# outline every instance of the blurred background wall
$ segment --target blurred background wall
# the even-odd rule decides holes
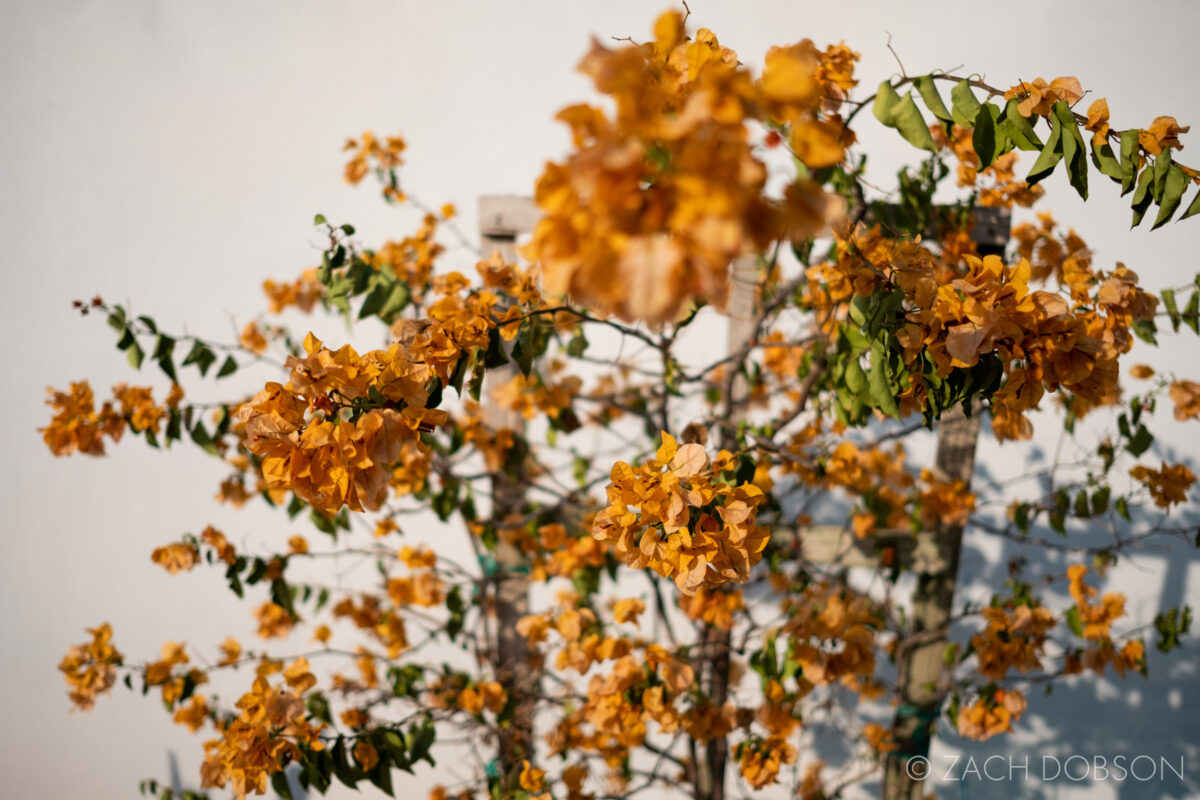
[[[227,633],[252,642],[248,609],[223,590],[219,575],[202,570],[172,579],[148,560],[152,548],[212,522],[239,544],[285,537],[301,528],[256,508],[236,513],[211,501],[223,467],[185,446],[169,457],[134,443],[110,448],[108,459],[52,459],[34,429],[47,423],[43,387],[89,377],[100,392],[122,379],[163,383],[160,375],[131,376],[103,321],[71,312],[70,300],[98,295],[152,315],[165,327],[233,338],[262,305],[261,280],[291,277],[320,258],[313,213],[354,223],[366,243],[405,232],[418,221],[412,212],[385,207],[371,188],[352,189],[341,182],[341,142],[366,130],[403,133],[410,144],[404,186],[428,205],[457,202],[464,231],[475,231],[475,198],[484,193],[529,193],[544,160],[562,155],[568,140],[552,115],[565,104],[593,97],[574,67],[592,35],[645,37],[662,4],[618,0],[490,2],[79,0],[4,1],[0,37],[0,246],[5,293],[0,328],[7,358],[1,492],[3,544],[0,590],[0,796],[130,798],[140,778],[167,775],[167,748],[177,751],[185,784],[196,786],[201,739],[172,724],[154,699],[141,700],[118,688],[89,714],[71,714],[56,664],[84,627],[111,620],[119,647],[131,660],[155,655],[164,640],[184,638],[209,652]],[[748,63],[758,66],[767,47],[808,37],[820,44],[844,40],[861,54],[862,94],[898,69],[886,46],[889,35],[909,74],[962,67],[1004,87],[1020,79],[1076,74],[1093,98],[1107,95],[1116,126],[1146,125],[1161,113],[1200,124],[1199,4],[1184,2],[1147,3],[739,2],[692,0],[693,24],[709,26]],[[1088,681],[1033,702],[1021,736],[977,753],[1023,748],[1033,756],[1138,746],[1138,752],[1183,752],[1191,772],[1186,781],[1152,787],[1080,784],[1020,785],[1020,792],[1049,797],[1185,796],[1197,790],[1197,647],[1191,646],[1164,664],[1151,652],[1152,681]],[[1056,174],[1046,206],[1094,247],[1101,268],[1123,260],[1152,288],[1185,282],[1195,273],[1199,221],[1128,233],[1128,202],[1099,180],[1086,209]],[[1148,620],[1160,604],[1200,603],[1200,562],[1186,550],[1153,552],[1125,562],[1105,587],[1127,592],[1132,615]],[[915,151],[864,115],[858,131],[881,181]],[[1169,348],[1134,357],[1196,379],[1200,364]],[[1178,457],[1200,454],[1195,424],[1177,429],[1161,447]],[[1012,555],[978,544],[965,564],[982,576]],[[219,389],[224,396],[260,385],[268,373],[247,370]],[[1012,796],[1011,786],[972,786],[971,797]],[[475,256],[453,246],[445,265],[469,269]],[[345,338],[339,323],[321,322],[317,335]],[[425,774],[405,787],[406,794],[433,781]],[[958,798],[961,786],[938,787]]]

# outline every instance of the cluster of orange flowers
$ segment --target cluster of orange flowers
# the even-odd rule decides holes
[[[1017,244],[1017,257],[1030,261],[1031,269],[1031,280],[1044,283],[1053,278],[1055,285],[1067,287],[1076,302],[1087,302],[1098,279],[1092,268],[1092,254],[1086,243],[1072,228],[1065,235],[1059,231],[1051,214],[1043,211],[1037,215],[1037,223],[1022,222],[1013,227],[1011,237]]]
[[[1153,155],[1159,155],[1169,148],[1182,149],[1183,145],[1179,142],[1178,135],[1190,131],[1190,126],[1180,126],[1174,117],[1166,116],[1159,116],[1153,121],[1148,129],[1139,131],[1138,136],[1139,146],[1147,153]],[[1195,179],[1195,173],[1191,175]]]
[[[310,312],[324,293],[324,288],[317,277],[317,268],[310,268],[303,271],[298,278],[290,283],[279,283],[271,279],[264,280],[262,289],[267,298],[269,312],[278,314],[290,307],[295,307],[306,313]]]
[[[1069,567],[1067,573],[1069,584],[1069,591],[1076,604],[1080,616],[1083,638],[1089,640],[1100,640],[1109,636],[1112,622],[1124,614],[1125,596],[1119,593],[1108,593],[1104,594],[1099,605],[1091,604],[1090,599],[1099,593],[1096,589],[1086,584],[1083,579],[1087,572],[1087,567],[1077,564]]]
[[[1155,118],[1148,128],[1137,131],[1138,143],[1140,147],[1146,154],[1158,156],[1168,149],[1182,149],[1183,145],[1179,142],[1178,135],[1189,131],[1191,126],[1180,126],[1175,118],[1170,116],[1160,116]],[[1108,144],[1108,137],[1111,130],[1110,123],[1110,112],[1106,98],[1099,98],[1089,106],[1085,128],[1093,133],[1093,146]],[[1198,176],[1188,171],[1193,179]]]
[[[456,429],[462,432],[464,441],[474,447],[483,457],[485,465],[489,471],[498,472],[503,468],[516,442],[514,431],[508,428],[494,429],[483,420],[484,413],[482,407],[471,399],[467,399],[463,404],[463,414],[455,418],[454,423]]]
[[[1182,421],[1194,418],[1200,417],[1200,384],[1189,380],[1177,380],[1171,384],[1169,391],[1170,397],[1175,405],[1174,412],[1175,419]]]
[[[1011,207],[1015,204],[1028,209],[1045,194],[1045,189],[1039,185],[1030,186],[1027,182],[1015,178],[1015,167],[1020,155],[1014,151],[999,156],[988,166],[980,170],[980,160],[973,143],[973,129],[955,124],[950,128],[949,137],[941,124],[930,125],[931,136],[938,148],[950,148],[958,161],[957,182],[960,187],[975,187],[980,176],[992,179],[992,184],[980,187],[977,202],[982,207]]]
[[[349,618],[356,627],[366,632],[385,646],[390,658],[397,658],[409,645],[406,626],[403,618],[396,609],[382,607],[380,598],[371,594],[363,594],[358,603],[349,597],[343,598],[333,606],[332,611],[335,618]]]
[[[507,695],[502,686],[494,681],[480,681],[464,688],[460,693],[457,700],[458,706],[469,714],[480,716],[485,708],[493,714],[499,714],[506,704]]]
[[[1137,287],[1137,275],[1120,266],[1099,286],[1094,307],[1070,305],[1059,293],[1029,290],[1033,268],[1023,259],[1010,268],[997,256],[967,257],[969,273],[947,285],[917,285],[912,296],[918,306],[897,336],[912,364],[925,352],[935,360],[940,377],[954,368],[974,366],[982,355],[996,352],[1004,362],[1007,380],[992,400],[993,427],[998,438],[1029,438],[1032,429],[1022,413],[1036,407],[1044,390],[1068,389],[1079,402],[1078,414],[1090,407],[1115,402],[1118,390],[1117,358],[1132,346],[1131,324],[1153,316],[1158,300]]]
[[[1083,93],[1081,85],[1077,78],[1064,75],[1048,83],[1040,77],[1031,82],[1022,81],[1005,92],[1005,99],[1020,98],[1017,109],[1023,117],[1040,116],[1049,116],[1055,103],[1059,101],[1072,105],[1082,99]]]
[[[71,382],[69,392],[60,392],[50,388],[46,389],[51,396],[46,403],[54,407],[54,414],[48,426],[41,430],[44,442],[55,456],[68,455],[76,451],[90,455],[104,455],[103,437],[107,436],[118,442],[124,430],[125,421],[115,410],[111,402],[105,402],[101,409],[97,412],[92,390],[87,381]]]
[[[865,450],[848,440],[841,441],[824,460],[823,469],[805,449],[809,437],[805,435],[797,438],[788,447],[791,458],[782,463],[783,469],[811,486],[841,489],[853,497],[863,497],[863,505],[855,510],[850,524],[858,537],[870,535],[880,528],[892,531],[907,530],[914,521],[928,529],[939,524],[964,524],[976,503],[976,496],[967,490],[963,480],[942,481],[929,469],[922,470],[918,480],[905,468],[906,452],[899,442],[889,451],[877,446]]]
[[[619,767],[627,756],[629,749],[642,745],[647,735],[647,723],[653,721],[664,734],[681,732],[699,742],[726,735],[732,730],[736,717],[732,703],[718,708],[692,692],[696,677],[692,666],[671,656],[663,647],[644,644],[643,661],[628,655],[629,649],[615,659],[611,673],[594,675],[589,681],[586,701],[582,707],[566,714],[547,738],[552,755],[569,752],[592,751],[603,756],[611,767]],[[692,705],[684,710],[676,706],[680,700],[691,697]]]
[[[311,334],[305,339],[306,358],[289,357],[285,366],[292,370],[289,384],[268,383],[265,389],[239,408],[234,421],[245,425],[247,449],[261,457],[263,475],[269,488],[289,489],[316,508],[331,513],[346,505],[354,510],[377,509],[386,499],[392,474],[389,468],[401,457],[402,441],[416,441],[423,426],[442,424],[446,418],[445,412],[425,407],[428,397],[426,382],[437,367],[413,358],[421,351],[417,344],[407,348],[395,343],[387,351],[373,351],[361,357],[348,345],[332,352]],[[367,400],[374,392],[391,406],[404,405],[398,412],[394,407],[371,408],[352,420],[343,417],[342,409],[353,409],[355,401]]]
[[[71,382],[69,392],[61,392],[49,387],[47,404],[53,406],[54,414],[48,426],[40,430],[44,441],[54,455],[63,456],[76,452],[97,456],[104,455],[104,436],[119,442],[127,424],[135,432],[147,431],[157,434],[169,410],[175,408],[183,397],[182,388],[173,384],[163,407],[154,403],[150,387],[129,386],[123,383],[113,386],[113,399],[104,403],[97,411],[92,389],[87,381]]]
[[[388,595],[397,609],[412,605],[423,607],[437,607],[444,601],[444,582],[432,569],[416,569],[411,576],[389,578],[387,586]]]
[[[116,667],[123,663],[123,655],[112,646],[112,628],[107,622],[87,631],[92,637],[92,642],[71,646],[58,667],[69,687],[68,695],[75,709],[89,710],[93,707],[97,694],[109,692],[116,679]]]
[[[739,743],[735,748],[734,756],[738,763],[742,777],[756,790],[774,783],[782,766],[793,764],[797,756],[797,750],[783,736],[774,735],[764,738],[753,738]]]
[[[190,679],[195,686],[207,682],[207,674],[201,670],[194,668],[176,675],[174,667],[189,664],[189,659],[182,644],[168,641],[161,647],[161,659],[150,663],[145,667],[144,678],[147,687],[160,686],[164,704],[170,709],[183,695],[185,682]]]
[[[543,414],[552,419],[557,418],[571,403],[582,387],[582,382],[578,377],[568,376],[559,382],[547,381],[543,376],[532,376],[528,378],[518,373],[507,383],[496,388],[491,396],[499,407],[519,413],[527,421]]]
[[[280,605],[268,601],[257,607],[254,613],[258,624],[257,634],[264,639],[277,638],[284,638],[289,634],[297,619]]]
[[[971,705],[959,710],[957,718],[957,727],[959,734],[967,738],[981,741],[1012,730],[1012,724],[1020,718],[1027,706],[1027,701],[1022,693],[1014,689],[997,689],[993,692],[981,694]]]
[[[283,769],[290,762],[302,758],[301,743],[311,750],[321,750],[325,747],[319,737],[324,725],[313,725],[309,720],[302,694],[317,683],[305,659],[299,659],[282,673],[287,686],[271,686],[268,675],[280,669],[278,662],[266,662],[260,667],[252,689],[241,697],[236,705],[240,712],[235,719],[217,724],[222,738],[208,741],[204,745],[206,757],[201,766],[202,787],[207,788],[224,788],[228,783],[239,800],[252,791],[257,794],[266,793],[270,775]]]
[[[795,397],[798,391],[794,382],[803,363],[806,350],[802,345],[789,344],[781,331],[774,330],[759,339],[759,345],[763,347],[763,367],[778,379],[780,385],[786,386],[790,396]]]
[[[1041,215],[1038,225],[1021,225],[1015,231],[1020,259],[1009,267],[997,256],[978,257],[964,251],[951,260],[938,260],[919,243],[891,241],[876,229],[838,230],[839,259],[809,268],[807,301],[817,312],[817,324],[828,333],[840,324],[834,307],[855,297],[867,297],[889,283],[906,293],[906,322],[896,332],[913,380],[897,399],[904,414],[921,410],[926,400],[919,359],[928,352],[941,378],[954,369],[974,366],[984,354],[996,353],[1003,363],[1007,380],[992,400],[993,428],[999,439],[1028,438],[1033,431],[1022,413],[1036,407],[1045,390],[1065,389],[1073,393],[1072,411],[1079,417],[1095,406],[1115,402],[1118,395],[1117,357],[1131,349],[1133,323],[1153,318],[1158,300],[1137,285],[1137,275],[1120,264],[1109,275],[1093,271],[1088,247],[1072,232],[1060,238],[1049,215]],[[1070,301],[1056,292],[1030,290],[1030,282],[1052,279],[1070,291]],[[959,257],[966,267],[965,274],[952,268]]]
[[[371,163],[384,170],[394,170],[403,163],[402,153],[407,146],[403,138],[396,136],[387,137],[381,142],[372,132],[366,131],[358,140],[348,139],[342,150],[353,153],[350,160],[345,166],[344,175],[346,181],[351,184],[359,184],[368,173]],[[390,185],[385,188],[385,193],[391,199],[402,202],[404,195],[396,188]]]
[[[1186,492],[1196,481],[1196,475],[1184,464],[1169,465],[1164,461],[1158,470],[1142,465],[1137,465],[1130,469],[1131,476],[1148,487],[1155,504],[1162,508],[1169,508],[1173,505],[1182,504],[1187,501]]]
[[[690,596],[680,595],[676,600],[681,609],[692,619],[725,631],[732,630],[735,612],[745,608],[744,596],[740,589],[711,589],[703,586]]]
[[[673,578],[681,591],[690,596],[703,586],[709,587],[732,581],[746,582],[751,567],[759,561],[770,534],[756,524],[756,512],[765,495],[752,482],[735,486],[718,479],[703,446],[695,443],[678,446],[674,438],[665,432],[655,457],[635,468],[622,461],[614,464],[607,492],[609,505],[595,517],[592,530],[595,538],[612,543],[616,554],[634,569],[650,568],[664,577]],[[730,460],[723,451],[718,461]]]
[[[571,577],[580,569],[605,566],[607,546],[586,534],[568,534],[567,528],[562,523],[551,523],[540,526],[534,531],[515,516],[499,523],[495,532],[500,540],[512,545],[529,557],[530,576],[532,580],[542,582],[553,576]],[[486,527],[481,523],[476,522],[469,525],[473,534],[482,535]],[[509,429],[502,429],[501,433],[511,435]],[[587,526],[585,513],[583,527]]]
[[[245,349],[256,354],[260,354],[265,353],[269,345],[266,334],[256,321],[252,321],[245,326],[241,332],[239,338],[240,345]]]
[[[152,562],[161,566],[169,573],[173,575],[183,571],[189,571],[199,563],[199,551],[196,545],[186,542],[176,542],[155,549],[151,555]]]
[[[781,604],[789,617],[782,630],[790,639],[794,659],[802,666],[798,680],[802,696],[816,687],[839,682],[869,698],[878,696],[882,689],[874,682],[876,634],[882,627],[883,619],[869,598],[850,589],[824,582],[808,584],[802,591],[785,597]]]
[[[978,660],[980,674],[992,680],[1002,680],[1011,668],[1025,673],[1041,668],[1040,657],[1045,645],[1048,632],[1056,623],[1054,616],[1049,610],[1038,604],[1023,604],[1013,607],[1004,605],[993,605],[983,608],[981,613],[988,626],[972,637],[971,644]]]
[[[1104,593],[1098,605],[1091,602],[1099,591],[1083,582],[1088,568],[1079,564],[1068,567],[1069,592],[1074,600],[1083,639],[1095,644],[1081,654],[1073,653],[1068,655],[1065,672],[1076,673],[1086,668],[1102,675],[1107,665],[1111,663],[1116,671],[1123,676],[1128,670],[1141,668],[1144,664],[1144,645],[1141,640],[1129,640],[1119,650],[1111,638],[1111,624],[1125,613],[1125,595],[1118,593]]]
[[[832,112],[854,82],[852,72],[857,55],[841,45],[820,51],[809,41],[769,51],[762,77],[757,80],[707,28],[688,39],[681,14],[671,11],[656,21],[654,42],[609,49],[596,42],[579,66],[600,92],[613,98],[617,109],[613,118],[597,107],[582,104],[565,108],[558,117],[571,127],[575,150],[565,163],[549,163],[537,184],[535,198],[544,213],[525,253],[541,265],[550,295],[568,294],[581,303],[631,319],[660,323],[674,319],[691,299],[723,303],[727,290],[727,270],[732,259],[742,253],[763,252],[769,243],[785,235],[798,239],[821,230],[839,206],[815,184],[799,181],[786,187],[782,201],[765,196],[766,166],[754,155],[747,122],[786,125],[792,150],[810,168],[838,164],[852,136]]]
[[[363,252],[362,259],[377,271],[388,270],[406,284],[415,297],[421,297],[432,281],[435,260],[445,251],[445,247],[436,241],[438,220],[433,214],[426,214],[416,232],[398,241],[388,241],[378,250]]]

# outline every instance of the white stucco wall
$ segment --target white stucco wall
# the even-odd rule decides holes
[[[148,562],[151,548],[210,523],[251,541],[293,532],[293,526],[261,510],[233,512],[210,501],[222,468],[186,447],[168,457],[132,443],[102,461],[51,458],[34,430],[48,420],[42,388],[85,377],[102,389],[130,375],[103,322],[71,313],[70,300],[97,294],[150,314],[170,329],[224,334],[227,339],[260,308],[262,278],[291,276],[318,259],[310,222],[315,211],[356,224],[365,242],[407,229],[414,219],[340,183],[340,143],[363,130],[402,131],[410,143],[405,185],[426,203],[457,202],[465,231],[475,230],[475,197],[488,192],[528,193],[544,159],[562,154],[567,138],[551,117],[563,104],[590,97],[586,82],[572,70],[590,35],[644,37],[661,4],[638,2],[243,2],[6,0],[0,25],[0,235],[6,303],[0,321],[9,366],[4,379],[3,554],[0,575],[0,796],[128,798],[140,777],[166,775],[166,749],[178,751],[187,782],[193,785],[200,741],[170,723],[157,703],[116,691],[88,715],[71,714],[55,664],[84,627],[109,619],[127,656],[151,655],[167,639],[184,637],[205,646],[251,630],[245,607],[223,592],[219,575],[201,571],[172,579]],[[1162,113],[1200,124],[1198,4],[1131,3],[755,2],[692,1],[695,19],[756,65],[767,46],[809,37],[820,43],[844,39],[864,56],[858,70],[867,87],[897,71],[885,45],[889,33],[910,74],[961,66],[1004,86],[1018,79],[1073,74],[1108,103],[1119,126],[1145,125]],[[1165,664],[1152,654],[1152,682],[1087,683],[1032,702],[1040,714],[1016,740],[1030,754],[1187,751],[1188,781],[1167,786],[970,785],[969,796],[1180,797],[1199,785],[1196,646]],[[1049,181],[1055,214],[1093,245],[1100,265],[1123,260],[1153,287],[1186,282],[1194,274],[1200,221],[1128,233],[1128,202],[1097,178],[1086,209],[1057,174]],[[1197,551],[1178,548],[1125,563],[1108,585],[1130,594],[1130,609],[1148,619],[1160,602],[1200,604]],[[914,155],[907,145],[864,115],[858,132],[878,168]],[[1200,378],[1194,339],[1141,359]],[[1200,455],[1199,425],[1172,427],[1163,453]],[[982,570],[1006,556],[982,546],[969,552],[966,566]],[[229,381],[247,389],[266,376],[249,370]],[[474,258],[460,249],[447,260],[462,268]],[[317,331],[333,340],[343,334],[335,321]],[[938,791],[957,798],[963,787],[950,783]]]

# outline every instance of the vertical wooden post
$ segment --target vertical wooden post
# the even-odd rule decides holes
[[[499,682],[515,700],[515,711],[511,723],[499,733],[498,771],[505,789],[515,788],[522,761],[533,757],[533,715],[538,689],[537,673],[528,667],[529,650],[525,639],[516,630],[518,620],[528,613],[528,563],[519,548],[501,538],[497,542],[493,555],[496,562],[489,577],[495,618],[495,640],[489,643],[489,654]],[[511,196],[486,196],[480,198],[480,225],[482,253],[485,258],[498,250],[506,263],[516,263],[516,241],[519,234],[530,231],[536,218],[536,209],[530,199]],[[524,511],[526,471],[523,458],[520,462],[492,475],[492,520],[498,524],[510,515]],[[511,429],[520,448],[524,429],[523,419],[519,413],[501,408],[490,399],[491,390],[513,379],[518,372],[514,363],[488,371],[486,382],[487,399],[483,408],[484,423],[495,430]]]
[[[913,595],[911,637],[918,637],[915,644],[903,645],[897,654],[898,672],[898,705],[891,730],[898,749],[888,755],[885,766],[884,797],[890,800],[919,800],[923,795],[924,764],[910,768],[910,759],[927,757],[931,738],[945,695],[942,679],[946,669],[944,658],[962,545],[963,525],[943,524],[933,531],[940,567],[932,572],[918,575],[918,583]],[[962,480],[969,487],[973,470],[982,409],[977,407],[969,419],[959,407],[938,422],[938,444],[935,462],[941,480]]]
[[[942,685],[946,670],[944,655],[947,643],[960,558],[964,524],[940,524],[933,530],[938,566],[929,572],[919,573],[912,604],[912,625],[909,644],[902,644],[896,655],[898,670],[898,704],[891,729],[897,748],[887,756],[884,769],[883,795],[886,800],[919,800],[924,794],[925,764],[910,763],[915,758],[927,758],[931,740],[947,689]],[[935,462],[938,479],[946,481],[962,481],[968,491],[973,473],[982,405],[976,401],[970,418],[958,407],[938,421],[938,440]],[[972,236],[981,255],[1003,255],[1009,236],[1011,214],[1005,209],[977,209],[973,212],[975,225]]]
[[[757,255],[741,256],[733,262],[727,311],[729,318],[727,352],[732,355],[740,352],[749,344],[757,324]],[[715,708],[720,709],[728,698],[730,668],[731,632],[708,624],[703,631],[705,662],[707,673],[707,693]],[[695,795],[703,800],[724,800],[725,777],[728,754],[728,740],[724,736],[711,739],[706,743],[704,768],[698,771]],[[734,423],[743,416],[747,387],[745,379],[739,375],[731,383],[731,395],[728,399],[729,422]],[[718,438],[721,448],[733,448],[736,437],[736,430],[724,425]]]

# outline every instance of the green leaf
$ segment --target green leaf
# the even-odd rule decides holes
[[[1138,226],[1153,199],[1150,190],[1153,183],[1153,168],[1148,166],[1142,172],[1138,180],[1132,203],[1133,214],[1131,228]]]
[[[173,361],[170,356],[167,356],[156,360],[160,368],[173,383],[178,383],[178,380],[176,370]]]
[[[334,776],[342,783],[349,788],[356,788],[357,782],[362,775],[361,771],[351,764],[348,753],[344,736],[339,736],[331,752]]]
[[[129,328],[122,329],[122,334],[116,345],[119,350],[125,351],[136,342],[136,337]]]
[[[895,127],[907,141],[915,147],[936,153],[938,148],[933,139],[928,126],[911,95],[907,93],[895,110]]]
[[[1157,229],[1170,220],[1180,205],[1183,193],[1188,185],[1188,178],[1181,168],[1177,165],[1172,164],[1168,170],[1161,187],[1161,195],[1158,200],[1160,209],[1151,230]]]
[[[144,359],[145,355],[140,346],[135,341],[127,351],[127,362],[136,369],[140,369]]]
[[[1131,329],[1135,336],[1149,344],[1157,346],[1156,333],[1157,335],[1157,326],[1152,320],[1144,319],[1138,319],[1131,325]]]
[[[176,408],[169,411],[168,422],[165,431],[165,437],[168,442],[181,439],[182,429],[182,413]]]
[[[1004,110],[999,126],[1010,140],[1020,149],[1026,151],[1041,151],[1043,144],[1028,119],[1020,114],[1017,107],[1019,102],[1015,98],[1008,101]]]
[[[1138,143],[1138,128],[1120,132],[1121,149],[1120,154],[1122,174],[1122,196],[1129,193],[1134,187],[1139,166],[1140,154]]]
[[[159,334],[156,338],[155,348],[152,355],[155,360],[171,356],[174,350],[175,340],[167,335]]]
[[[867,377],[870,391],[870,395],[876,407],[886,414],[896,418],[900,417],[898,406],[890,384],[886,363],[887,359],[882,344],[877,342],[872,346],[870,358],[870,370]]]
[[[1090,517],[1090,505],[1088,496],[1086,491],[1080,491],[1077,495],[1074,504],[1074,512],[1077,517],[1086,518]]]
[[[1143,425],[1139,425],[1134,435],[1129,441],[1125,448],[1132,454],[1137,457],[1144,453],[1153,444],[1154,438],[1148,429]]]
[[[855,296],[848,308],[848,314],[851,320],[861,329],[866,329],[868,320],[866,310],[868,301],[867,299]]]
[[[531,320],[527,320],[521,324],[512,351],[512,357],[525,377],[529,377],[532,370],[534,360],[536,356],[534,339],[536,332],[536,323]]]
[[[505,353],[502,337],[496,328],[491,328],[488,333],[489,337],[488,345],[484,360],[485,367],[489,369],[493,369],[509,363],[509,359]]]
[[[844,374],[844,382],[848,390],[856,395],[861,396],[868,387],[867,377],[860,364],[857,356],[851,356],[847,362]]]
[[[449,376],[449,380],[447,385],[454,388],[459,397],[463,395],[462,387],[470,366],[470,357],[465,353],[461,353],[455,363],[455,365]]]
[[[218,449],[214,440],[209,434],[202,423],[198,423],[191,429],[190,434],[192,441],[201,448],[213,455],[218,455]]]
[[[952,114],[954,122],[965,127],[971,126],[978,114],[980,105],[973,93],[967,80],[962,80],[951,90],[952,106]]]
[[[582,326],[579,326],[568,343],[566,350],[568,355],[572,357],[581,357],[585,352],[589,344],[584,334]]]
[[[216,354],[202,342],[196,341],[193,345],[187,356],[181,364],[184,366],[195,364],[202,376],[206,376],[208,370],[216,361]]]
[[[1067,162],[1068,174],[1071,184],[1085,201],[1088,197],[1086,147],[1073,113],[1065,101],[1055,101],[1053,111],[1062,128],[1061,137],[1064,157]]]
[[[467,385],[468,393],[472,399],[477,401],[480,399],[485,373],[485,364],[481,349],[477,349],[472,370],[471,377]]]
[[[953,124],[953,118],[936,89],[934,80],[931,76],[927,75],[918,78],[913,82],[927,108],[941,121],[948,126]]]
[[[217,378],[225,377],[232,374],[237,371],[238,365],[232,356],[227,356],[225,360],[216,374]]]
[[[376,315],[386,301],[389,292],[390,282],[383,275],[377,275],[369,281],[369,287],[358,314],[357,319],[362,319]]]
[[[1061,124],[1056,116],[1052,116],[1050,120],[1051,124],[1051,132],[1050,136],[1026,178],[1027,183],[1032,186],[1039,182],[1051,174],[1063,155],[1062,133]]]
[[[1065,613],[1065,619],[1070,630],[1077,636],[1082,636],[1083,629],[1080,612],[1077,606],[1073,606]]]
[[[937,152],[937,147],[930,133],[927,125],[911,95],[907,93],[902,99],[886,80],[880,84],[872,112],[882,124],[896,129],[913,146],[933,152]]]
[[[292,796],[286,773],[283,770],[272,774],[270,780],[272,788],[277,795],[284,800],[292,800]]]
[[[266,575],[268,568],[267,562],[261,558],[255,558],[251,569],[244,581],[249,585],[255,585]]]
[[[326,516],[315,509],[311,509],[309,516],[311,522],[318,530],[331,536],[336,539],[336,532],[337,530],[335,522],[332,518]]]
[[[1183,322],[1189,326],[1195,333],[1200,334],[1200,289],[1196,289],[1191,296],[1183,314]]]
[[[373,784],[390,797],[394,797],[394,793],[391,775],[391,765],[389,760],[381,757],[377,765],[372,770],[369,775],[369,779]]]
[[[107,321],[110,326],[119,333],[125,331],[127,327],[127,322],[124,308],[120,305],[116,305],[107,317]]]
[[[327,221],[325,216],[322,214],[315,214],[313,221],[314,226],[318,226],[326,224]]]
[[[900,97],[890,82],[885,80],[878,87],[872,111],[877,120],[886,126],[892,127],[894,123],[894,108],[900,101]]]
[[[1166,289],[1159,293],[1171,322],[1173,331],[1178,331],[1181,321],[1181,317],[1177,307],[1175,292],[1173,289]]]
[[[1163,194],[1166,179],[1172,165],[1172,157],[1170,149],[1164,149],[1162,153],[1157,157],[1153,165],[1154,172],[1152,184],[1150,190],[1154,198],[1155,202],[1159,202]]]
[[[1114,505],[1118,513],[1127,521],[1131,521],[1131,516],[1129,512],[1127,499],[1123,496],[1117,498]]]
[[[1200,212],[1200,191],[1198,191],[1192,201],[1179,219],[1180,222]]]
[[[374,315],[389,325],[395,320],[411,300],[411,291],[405,282],[399,279],[390,282],[384,281],[378,282],[365,298],[359,313],[359,320]]]
[[[454,641],[463,628],[466,608],[461,592],[461,587],[455,585],[446,596],[446,604],[449,616],[445,629],[450,640]]]
[[[988,103],[982,105],[974,121],[974,129],[972,135],[972,141],[974,149],[980,160],[980,169],[990,166],[1003,148],[1003,139],[997,135],[996,120],[999,114],[998,106]]]
[[[1122,167],[1109,144],[1105,143],[1097,147],[1094,139],[1092,140],[1091,159],[1097,169],[1120,184],[1123,178],[1123,172]]]
[[[1157,615],[1154,622],[1155,627],[1159,634],[1159,640],[1156,646],[1162,652],[1167,653],[1180,645],[1180,637],[1188,633],[1190,629],[1192,620],[1192,612],[1189,606],[1185,605],[1177,608],[1172,608]]]
[[[1028,503],[1018,503],[1013,510],[1013,521],[1019,531],[1023,534],[1028,535],[1030,522],[1030,507]]]

